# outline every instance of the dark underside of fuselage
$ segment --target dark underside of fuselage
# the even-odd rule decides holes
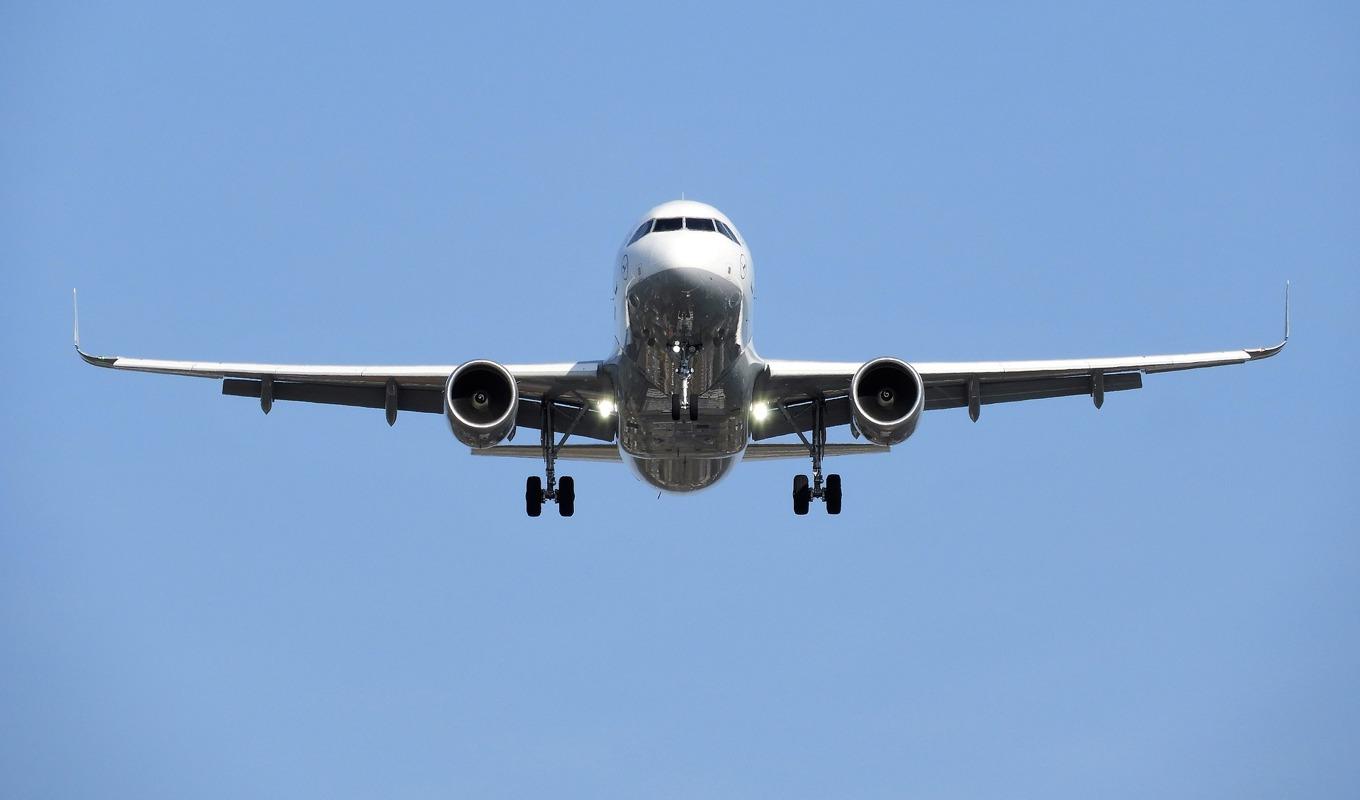
[[[640,280],[628,289],[628,330],[616,375],[618,382],[620,443],[640,477],[666,491],[693,491],[713,484],[729,469],[748,442],[747,407],[754,374],[749,356],[740,343],[743,295],[740,287],[719,274],[699,269],[669,269]],[[691,420],[688,411],[675,420],[673,395],[697,406],[697,419]],[[683,380],[682,361],[688,355],[689,375],[687,390]]]

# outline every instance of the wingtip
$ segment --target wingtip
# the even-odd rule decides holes
[[[1291,282],[1287,280],[1285,286],[1284,319],[1284,330],[1282,340],[1275,346],[1251,349],[1246,351],[1250,358],[1254,360],[1271,357],[1282,351],[1289,342],[1291,331],[1290,298],[1290,290]]]
[[[73,287],[73,341],[74,349],[82,360],[91,365],[107,367],[112,366],[117,360],[116,358],[96,356],[86,353],[81,347],[79,327],[78,304],[77,290]]]

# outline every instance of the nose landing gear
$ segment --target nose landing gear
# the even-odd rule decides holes
[[[694,345],[676,340],[671,343],[670,350],[679,358],[675,373],[680,378],[680,393],[671,395],[671,417],[673,421],[680,421],[683,410],[687,412],[690,421],[697,421],[699,414],[697,399],[691,399],[689,389],[690,379],[694,371],[692,365],[692,357],[701,349],[702,345]]]
[[[823,478],[821,462],[825,452],[826,439],[825,400],[818,398],[813,401],[813,423],[812,440],[808,439],[795,422],[782,401],[777,406],[804,445],[808,448],[812,463],[812,480],[810,485],[808,476],[799,474],[794,477],[792,497],[794,513],[800,516],[808,514],[812,499],[822,499],[828,514],[837,515],[841,512],[842,502],[841,475],[831,474]]]

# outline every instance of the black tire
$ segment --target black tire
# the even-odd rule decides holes
[[[691,397],[688,409],[689,420],[693,422],[699,420],[699,406],[697,397]]]
[[[808,479],[806,475],[796,475],[793,480],[793,501],[794,513],[799,516],[808,514],[811,498],[811,491],[808,485]]]
[[[531,476],[526,480],[525,499],[526,512],[529,517],[537,517],[541,515],[543,497],[542,492],[542,481],[540,477],[536,476]]]
[[[831,474],[827,476],[825,488],[824,499],[827,513],[831,515],[837,515],[841,513],[842,497],[842,486],[841,477],[837,474]]]
[[[671,417],[673,421],[679,421],[681,416],[680,399],[679,395],[671,395]]]
[[[574,479],[569,476],[565,476],[558,482],[557,501],[559,515],[563,517],[571,517],[574,513],[574,502],[575,498],[574,483]]]

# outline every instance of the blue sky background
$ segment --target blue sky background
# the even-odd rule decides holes
[[[0,322],[7,365],[0,438],[0,795],[7,797],[754,797],[1354,797],[1360,794],[1360,618],[1356,416],[1360,230],[1360,15],[1351,4],[973,5],[946,10],[885,6],[345,6],[7,3],[0,8]],[[435,415],[406,414],[389,430],[380,412],[279,403],[270,417],[211,382],[90,370],[70,351],[70,287],[81,287],[84,342],[92,351],[154,357],[357,363],[603,358],[612,344],[610,260],[637,214],[683,192],[730,213],[752,244],[761,280],[755,330],[769,357],[959,359],[1114,355],[1266,345],[1279,338],[1282,281],[1295,281],[1295,340],[1283,357],[1246,367],[1157,376],[1096,412],[1086,398],[935,413],[890,457],[835,462],[847,484],[844,516],[793,518],[787,492],[798,462],[747,464],[709,493],[661,498],[614,465],[577,465],[578,517],[525,519],[520,496],[532,462],[472,460]]]

